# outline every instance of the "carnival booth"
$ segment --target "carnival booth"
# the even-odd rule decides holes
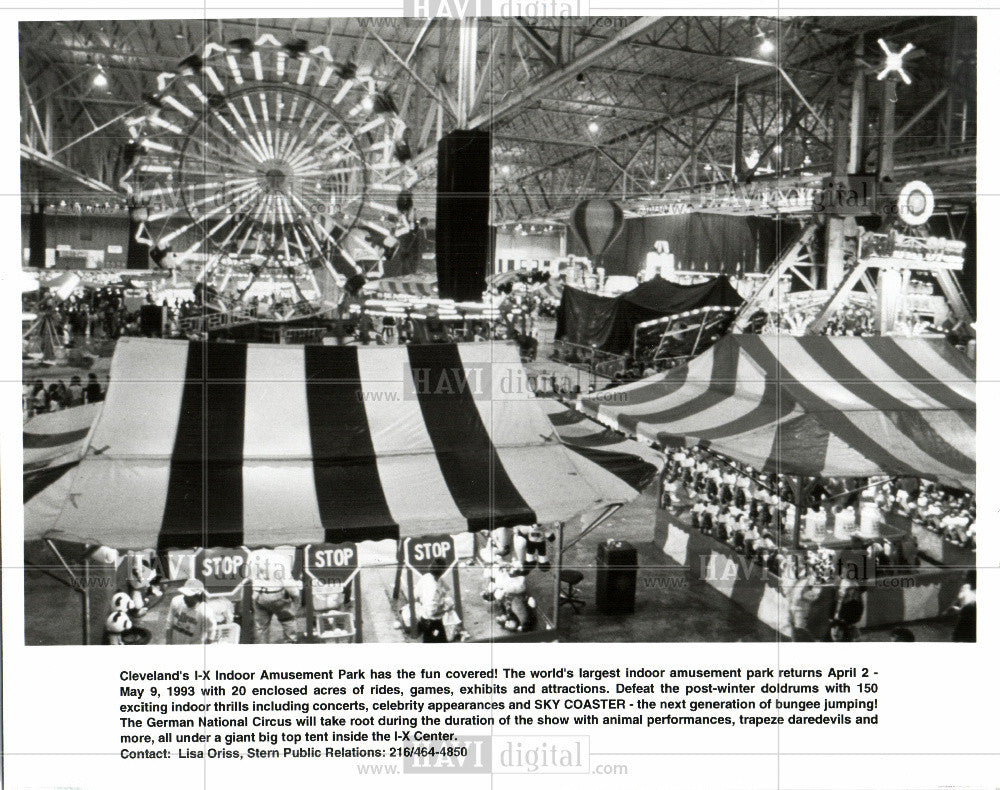
[[[275,566],[288,570],[281,582],[299,590],[306,610],[305,636],[330,641],[401,639],[392,625],[414,599],[413,590],[401,584],[395,604],[384,594],[365,594],[360,587],[400,566],[414,582],[432,566],[453,577],[454,611],[472,640],[504,636],[487,607],[503,605],[498,595],[485,604],[476,588],[481,626],[474,633],[462,605],[461,585],[482,584],[484,572],[516,569],[538,601],[540,630],[557,625],[563,525],[582,515],[582,523],[637,496],[635,469],[623,478],[621,452],[609,453],[607,468],[561,439],[527,379],[515,345],[481,344],[378,347],[285,346],[122,338],[114,355],[107,395],[78,462],[25,502],[25,539],[51,550],[77,583],[76,573],[108,575],[130,596],[139,589],[136,611],[153,610],[169,592],[195,578],[224,613],[229,600],[235,611],[217,641],[252,641],[250,610],[257,599],[261,569],[273,580]],[[457,566],[473,560],[474,532],[497,550],[460,581]],[[94,586],[80,582],[93,642],[107,602],[91,601]],[[518,534],[524,530],[540,541],[526,563],[518,554]],[[647,481],[659,470],[658,456],[649,453],[638,461]],[[65,559],[72,543],[79,566]]]
[[[724,506],[733,498],[763,496],[756,523],[719,525],[672,518],[659,538],[666,553],[781,633],[790,634],[789,612],[807,580],[806,568],[821,560],[830,573],[821,581],[826,590],[811,603],[819,620],[829,622],[831,583],[848,578],[863,590],[865,603],[861,626],[938,617],[951,604],[968,568],[918,562],[909,518],[882,518],[862,499],[850,508],[810,507],[807,498],[817,483],[838,480],[862,490],[870,480],[922,479],[975,492],[975,373],[970,361],[943,340],[917,338],[729,335],[691,362],[666,373],[615,389],[615,397],[584,397],[578,409],[614,429],[664,448],[693,447],[747,482],[744,492],[724,481],[695,480],[693,464],[680,473],[688,490],[700,490],[703,482],[722,490]],[[794,493],[791,502],[779,502],[771,488],[779,475]],[[883,549],[894,557],[891,568],[869,560],[884,556]]]

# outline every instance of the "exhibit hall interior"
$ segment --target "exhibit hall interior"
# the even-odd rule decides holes
[[[977,17],[853,15],[370,19],[353,17],[23,21],[19,24],[25,645],[69,645],[531,642],[976,642]]]

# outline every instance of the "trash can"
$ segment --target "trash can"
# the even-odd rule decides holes
[[[599,545],[597,552],[596,591],[596,606],[598,611],[604,614],[628,615],[634,613],[637,572],[637,549],[628,542],[611,539]]]

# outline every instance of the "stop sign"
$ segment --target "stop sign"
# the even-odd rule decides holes
[[[436,560],[443,560],[446,571],[451,569],[457,562],[455,544],[451,535],[431,535],[427,536],[406,538],[403,545],[403,554],[405,566],[420,574],[427,573]]]
[[[202,581],[208,593],[217,594],[233,594],[246,582],[249,553],[245,547],[235,547],[233,548],[201,548],[195,554],[194,577]]]
[[[304,572],[316,581],[323,584],[330,584],[337,583],[345,585],[351,580],[358,571],[358,551],[356,543],[347,543],[335,544],[324,543],[320,544],[310,544],[304,547]]]

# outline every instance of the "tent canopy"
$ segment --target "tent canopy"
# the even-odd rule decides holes
[[[693,309],[710,306],[739,306],[743,302],[726,277],[720,276],[705,283],[687,286],[674,283],[657,276],[626,293],[613,298],[565,287],[557,313],[556,339],[615,353],[622,353],[632,347],[635,326],[642,322]]]
[[[116,348],[107,395],[80,464],[25,504],[26,539],[38,538],[52,529],[117,548],[183,549],[199,546],[270,545],[392,538],[438,532],[564,521],[588,510],[635,497],[635,489],[564,445],[531,390],[514,345],[475,344],[369,348],[210,343],[123,338]]]
[[[579,408],[603,423],[647,441],[664,445],[699,444],[764,472],[829,477],[856,477],[886,474],[934,479],[975,490],[975,371],[970,361],[942,340],[882,337],[810,337],[728,335],[699,357],[664,374],[580,399]]]
[[[70,408],[55,412],[43,413],[29,420],[23,427],[23,445],[24,455],[23,464],[25,473],[78,461],[84,454],[90,429],[100,411],[101,403],[93,403]]]

